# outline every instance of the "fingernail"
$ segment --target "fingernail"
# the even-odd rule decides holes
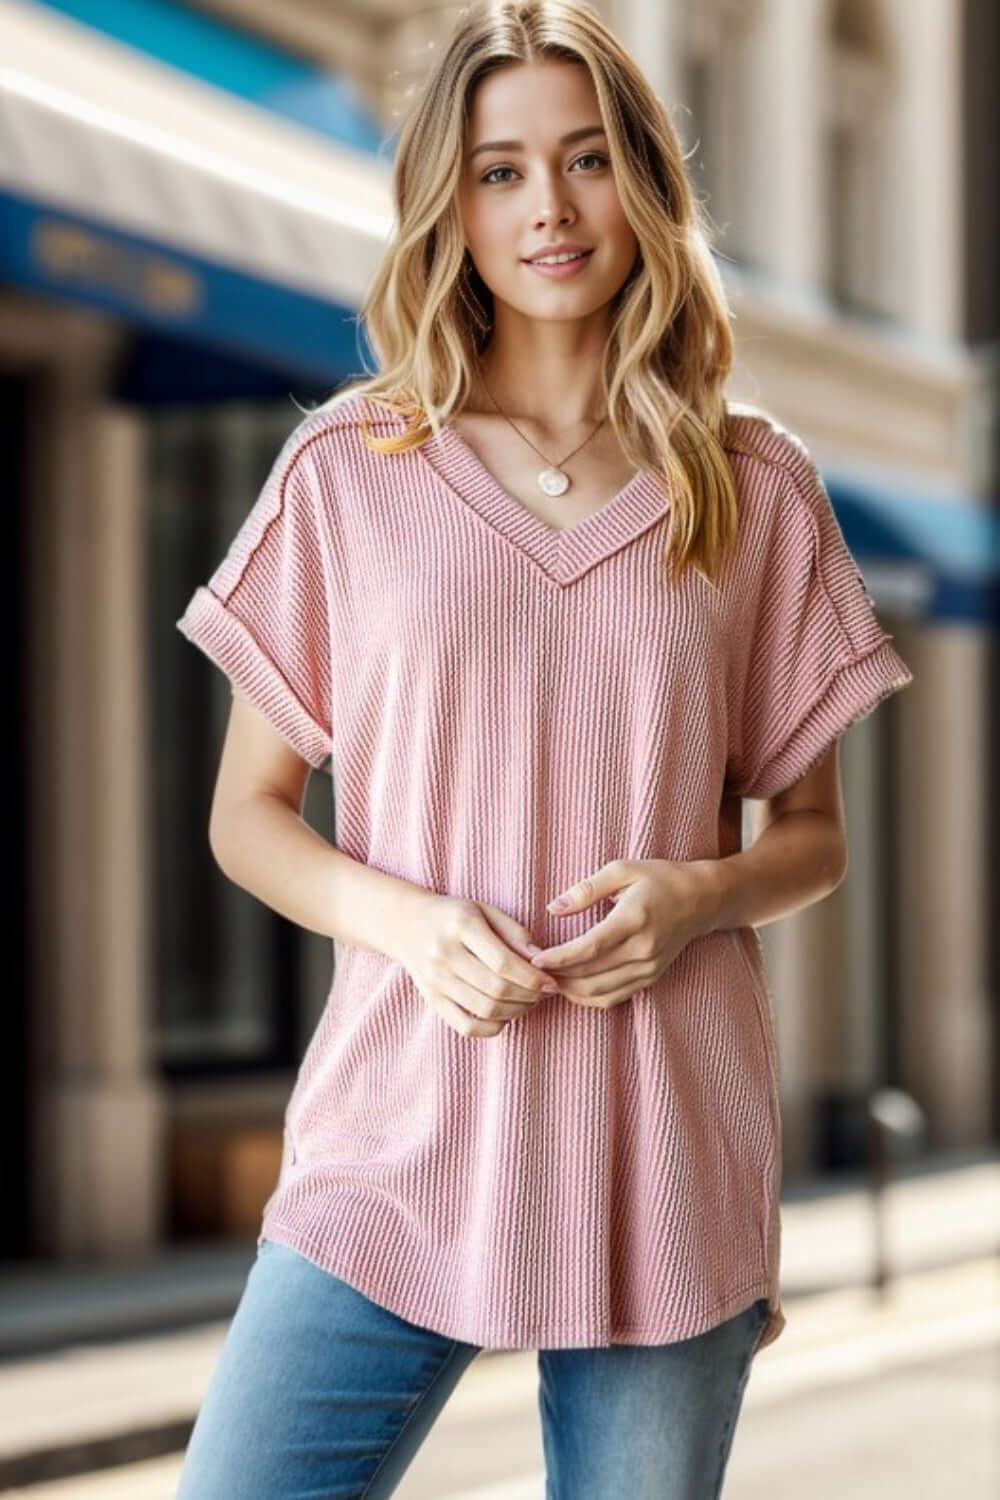
[[[564,897],[557,897],[548,903],[547,909],[552,910],[564,909],[569,903]]]

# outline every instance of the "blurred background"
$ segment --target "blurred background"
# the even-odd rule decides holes
[[[16,912],[0,1062],[5,1213],[0,1218],[0,1489],[37,1496],[165,1497],[254,1252],[260,1213],[278,1175],[284,1106],[330,985],[331,944],[296,928],[226,881],[207,848],[208,808],[231,695],[224,679],[173,625],[242,522],[282,441],[307,409],[371,363],[355,314],[390,228],[393,134],[458,9],[408,0],[0,0],[0,416],[7,457],[6,608],[11,817],[5,848]],[[1000,11],[994,0],[611,0],[597,7],[641,63],[685,141],[693,183],[720,229],[716,252],[735,316],[737,363],[729,395],[762,404],[810,445],[880,618],[916,677],[841,743],[851,871],[827,901],[762,930],[783,1068],[785,1333],[756,1360],[729,1470],[726,1496],[957,1496],[972,1500],[1000,1494],[1000,1033],[998,1013],[996,725],[998,284],[997,99]],[[542,1500],[541,1458],[532,1353],[485,1353],[470,1370],[399,1489],[400,1496]],[[311,777],[305,816],[332,837],[330,776]]]

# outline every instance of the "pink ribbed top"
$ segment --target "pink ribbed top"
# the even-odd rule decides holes
[[[197,588],[178,624],[314,768],[332,756],[332,841],[354,858],[432,890],[495,904],[526,924],[543,947],[574,937],[608,913],[610,902],[563,919],[544,910],[550,897],[614,857],[704,861],[740,850],[742,797],[769,798],[802,776],[839,735],[913,677],[878,622],[817,470],[802,443],[764,414],[732,408],[729,452],[741,507],[740,536],[712,587],[690,567],[675,584],[662,566],[671,502],[659,478],[642,469],[598,511],[562,531],[545,524],[506,492],[452,426],[411,452],[380,456],[364,446],[361,418],[379,435],[403,429],[404,419],[355,392],[340,406],[307,416],[286,441],[259,496],[207,585]],[[777,1339],[785,1323],[779,1287],[781,1151],[778,1057],[760,937],[750,928],[717,931],[690,942],[655,984],[608,1011],[549,996],[492,1038],[462,1037],[431,1010],[401,963],[335,940],[332,984],[288,1102],[280,1178],[264,1209],[260,1236],[289,1245],[403,1318],[485,1348],[660,1344],[700,1334],[766,1295],[771,1313],[758,1349]]]

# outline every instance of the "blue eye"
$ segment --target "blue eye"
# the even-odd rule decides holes
[[[589,159],[597,161],[602,166],[608,165],[608,159],[602,154],[595,152],[588,152],[577,158],[573,165]],[[515,170],[506,166],[498,165],[491,169],[481,177],[480,182],[490,184],[495,172],[509,172]]]

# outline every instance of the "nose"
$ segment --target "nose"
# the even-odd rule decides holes
[[[553,222],[565,223],[573,220],[572,208],[560,175],[557,171],[555,174],[543,174],[543,184],[538,191],[541,205],[533,217],[535,228]]]
[[[573,222],[573,215],[571,210],[568,206],[564,206],[558,210],[554,208],[542,209],[536,212],[533,222],[536,229],[551,224],[564,225]]]

